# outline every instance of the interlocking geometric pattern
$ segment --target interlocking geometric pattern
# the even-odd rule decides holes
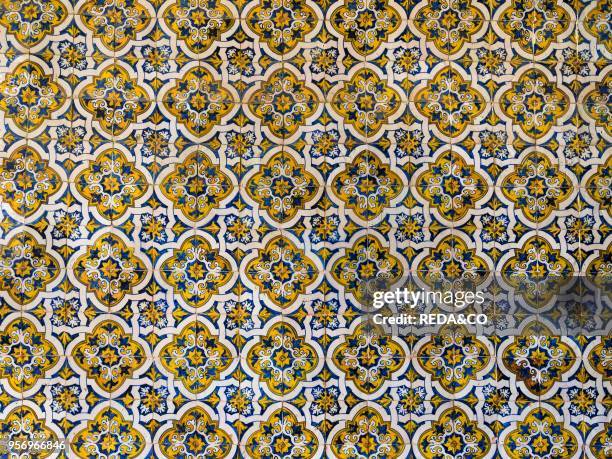
[[[612,277],[612,37],[612,2],[605,0],[3,0],[0,13],[0,436],[30,439],[29,429],[44,439],[68,441],[60,457],[105,458],[165,457],[188,458],[603,458],[612,456],[612,339],[604,337],[525,336],[501,338],[454,335],[413,338],[382,336],[363,326],[356,296],[360,281],[374,276],[396,277],[414,273],[426,280],[434,273],[458,276],[475,270],[534,277],[563,273],[587,274],[606,283]],[[46,452],[21,457],[54,457]]]

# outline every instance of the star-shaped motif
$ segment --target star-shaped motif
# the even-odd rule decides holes
[[[15,124],[17,128],[27,133],[34,131],[44,124],[43,123],[51,118],[52,114],[60,109],[67,100],[67,95],[64,89],[56,83],[54,78],[46,73],[38,63],[33,61],[26,61],[17,65],[12,72],[6,74],[4,81],[0,82],[0,110],[4,112],[6,117],[11,119]]]

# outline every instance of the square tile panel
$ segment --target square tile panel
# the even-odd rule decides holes
[[[610,458],[611,427],[612,133],[612,21],[610,0],[7,0],[0,3],[0,456],[83,458],[429,458]],[[367,288],[399,282],[431,293],[482,292],[487,322],[476,327],[376,326]],[[444,306],[415,305],[416,312],[443,312]]]

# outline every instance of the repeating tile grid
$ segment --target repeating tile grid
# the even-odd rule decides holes
[[[251,0],[6,0],[0,8],[0,436],[26,441],[34,431],[40,440],[63,441],[64,449],[30,451],[21,457],[449,458],[609,457],[612,434],[610,338],[581,336],[382,336],[363,326],[357,293],[361,281],[372,276],[416,276],[428,283],[440,273],[462,277],[478,271],[537,279],[559,274],[587,275],[609,285],[611,268],[611,1],[549,0],[404,0]],[[524,301],[534,307],[550,298],[525,295]]]

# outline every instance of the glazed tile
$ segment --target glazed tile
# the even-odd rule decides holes
[[[562,297],[559,276],[591,281],[609,290],[612,225],[610,210],[610,74],[609,1],[353,0],[328,1],[26,0],[4,2],[0,7],[0,437],[21,438],[30,424],[42,438],[58,442],[58,457],[183,457],[420,458],[455,457],[605,457],[610,434],[609,338],[589,332],[611,322],[606,295],[577,289]],[[429,288],[471,282],[486,290],[489,323],[473,332],[420,334],[416,326],[390,336],[366,322],[363,283],[373,278],[409,278]],[[571,320],[557,331],[552,310]],[[543,422],[556,432],[537,430]]]

